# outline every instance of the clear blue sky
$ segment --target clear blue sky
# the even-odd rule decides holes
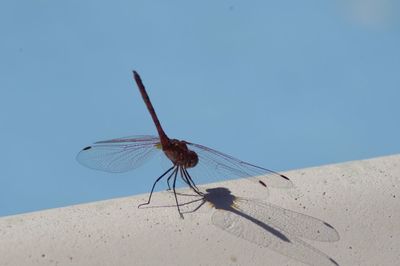
[[[261,166],[281,171],[399,153],[400,149],[400,49],[399,2],[394,0],[301,1],[112,1],[0,1],[0,132],[1,136],[0,201],[0,216],[148,192],[160,170],[155,162],[127,174],[110,174],[87,169],[76,162],[75,157],[81,148],[95,141],[138,134],[156,134],[155,129],[130,73],[134,69],[140,73],[167,134],[208,146]],[[164,183],[157,188],[164,189]]]

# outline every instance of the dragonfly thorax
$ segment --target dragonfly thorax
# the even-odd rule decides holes
[[[191,168],[197,165],[198,161],[198,157],[196,153],[193,151],[189,150],[185,141],[175,140],[177,139],[172,139],[167,147],[163,147],[163,150],[166,155],[175,165],[179,165],[184,167],[187,168]]]

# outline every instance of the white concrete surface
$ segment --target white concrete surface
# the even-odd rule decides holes
[[[147,199],[147,195],[116,199],[0,218],[0,265],[190,265],[305,265],[299,261],[314,265],[335,265],[329,258],[333,258],[339,265],[400,265],[400,155],[286,172],[295,184],[295,188],[286,190],[270,189],[268,198],[265,191],[256,187],[252,181],[240,180],[202,186],[203,188],[222,187],[229,188],[234,196],[257,198],[266,202],[263,206],[256,201],[237,200],[239,206],[259,216],[268,216],[263,227],[239,213],[214,210],[208,202],[195,212],[185,214],[185,219],[179,219],[172,195],[167,192],[155,193],[151,206],[169,205],[173,207],[136,208]],[[334,230],[325,225],[321,220],[333,226],[341,237],[338,241]],[[185,205],[185,210],[193,209],[195,204]],[[180,197],[181,202],[195,197]],[[319,238],[328,242],[306,240]],[[220,230],[223,225],[230,226],[225,230]]]

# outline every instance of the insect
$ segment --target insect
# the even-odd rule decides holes
[[[155,153],[161,150],[171,162],[172,166],[156,179],[152,186],[148,201],[137,207],[150,204],[152,194],[156,185],[163,177],[167,176],[167,183],[170,190],[170,181],[172,178],[172,189],[174,193],[176,205],[180,216],[183,217],[179,207],[176,191],[176,181],[178,176],[197,194],[201,196],[204,195],[197,187],[190,173],[192,169],[201,168],[208,172],[214,172],[218,178],[231,177],[252,177],[257,176],[257,179],[250,179],[266,189],[267,186],[282,187],[291,187],[292,183],[288,177],[270,170],[250,164],[205,146],[185,141],[186,140],[171,139],[166,135],[156,114],[141,78],[137,72],[133,70],[133,75],[140,92],[155,125],[158,133],[158,137],[152,136],[138,136],[126,137],[102,141],[97,142],[90,146],[83,148],[76,158],[84,166],[94,169],[109,172],[125,172],[133,169],[139,166]]]

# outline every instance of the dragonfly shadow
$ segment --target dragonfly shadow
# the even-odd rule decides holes
[[[223,187],[214,188],[206,189],[206,192],[203,197],[203,201],[194,211],[202,206],[206,202],[210,203],[214,208],[218,210],[222,210],[230,212],[244,218],[258,226],[259,226],[276,237],[286,242],[290,242],[289,238],[285,234],[263,222],[255,218],[235,207],[235,203],[236,197],[231,193],[229,189]]]
[[[199,201],[198,205],[186,213],[195,212],[207,203],[211,204],[215,210],[212,216],[212,221],[214,225],[236,236],[261,246],[267,247],[286,256],[310,265],[339,265],[334,259],[300,239],[298,237],[325,242],[331,242],[339,240],[339,235],[333,226],[322,220],[303,214],[299,213],[268,203],[259,200],[255,200],[237,197],[231,193],[229,189],[222,187],[208,189],[201,199],[197,199],[183,204],[191,204]]]

